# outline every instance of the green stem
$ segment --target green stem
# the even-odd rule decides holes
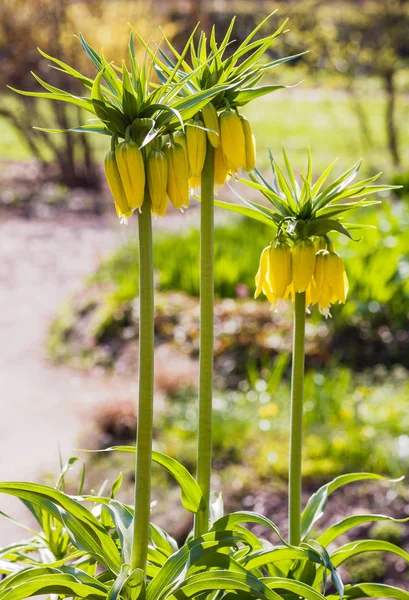
[[[290,544],[299,545],[301,538],[301,503],[302,481],[302,442],[303,408],[304,375],[305,361],[305,327],[306,299],[305,292],[295,294],[294,321],[292,370],[291,403],[290,446],[289,487],[289,538]]]
[[[145,571],[146,567],[149,536],[151,490],[151,467],[152,445],[153,413],[154,352],[154,301],[153,278],[152,233],[150,200],[147,194],[144,201],[141,211],[138,216],[139,244],[139,301],[140,305],[139,318],[139,392],[137,426],[135,485],[135,513],[133,527],[133,542],[131,564],[133,569],[139,568]]]
[[[207,141],[206,157],[201,177],[201,232],[200,255],[200,352],[199,395],[199,409],[197,471],[197,480],[202,491],[203,497],[202,503],[195,520],[195,538],[208,531],[209,523],[209,515],[211,475],[212,441],[212,404],[213,370],[214,326],[214,151],[212,145]]]

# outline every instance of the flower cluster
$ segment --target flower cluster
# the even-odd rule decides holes
[[[214,161],[215,185],[223,185],[229,173],[237,173],[238,169],[253,170],[255,165],[255,143],[250,124],[246,118],[229,109],[222,112],[219,117],[213,104],[209,103],[203,109],[200,116],[187,123],[184,131],[180,130],[167,136],[158,137],[141,150],[138,144],[130,137],[132,128],[144,121],[149,125],[149,119],[138,119],[129,127],[124,141],[117,145],[117,136],[113,137],[112,149],[107,154],[105,160],[105,172],[108,184],[113,195],[118,216],[124,218],[131,216],[134,210],[140,209],[147,194],[149,192],[152,214],[165,216],[169,199],[178,210],[189,207],[189,187],[196,189],[200,184],[206,153],[207,138],[215,150]]]
[[[265,248],[261,254],[259,268],[255,278],[256,284],[255,298],[263,292],[271,303],[275,304],[290,297],[294,298],[295,293],[305,292],[307,306],[317,304],[321,313],[326,317],[330,316],[330,306],[336,302],[345,303],[348,287],[348,281],[342,258],[335,252],[331,241],[326,249],[328,241],[324,238],[317,238],[314,242],[312,239],[298,240],[291,246],[286,242],[278,240]]]
[[[324,185],[335,164],[335,160],[314,182],[311,156],[309,151],[306,171],[301,174],[301,185],[297,180],[287,155],[283,150],[286,175],[279,167],[270,152],[270,159],[273,176],[271,185],[257,168],[250,172],[251,180],[239,179],[242,183],[261,193],[270,205],[256,203],[237,195],[246,206],[219,201],[215,204],[263,223],[276,231],[274,241],[262,251],[256,279],[256,298],[262,291],[272,303],[289,298],[295,299],[295,294],[305,292],[307,305],[317,304],[323,316],[329,317],[331,305],[336,302],[345,303],[348,287],[348,282],[342,259],[335,251],[333,243],[327,235],[332,231],[353,239],[350,230],[358,228],[343,221],[344,214],[354,209],[366,207],[380,203],[373,200],[365,200],[364,196],[393,189],[397,186],[373,184],[381,173],[354,183],[361,163],[353,166],[329,184]]]

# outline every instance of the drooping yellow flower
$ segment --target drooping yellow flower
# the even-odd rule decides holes
[[[214,152],[214,181],[215,185],[223,185],[225,182],[229,172],[229,167],[221,145],[219,145]]]
[[[188,168],[188,175],[190,178],[191,174],[190,167],[188,157],[187,140],[186,135],[183,131],[179,130],[174,134],[174,142],[180,144],[183,148],[185,152]]]
[[[304,292],[308,287],[312,279],[315,267],[316,253],[314,242],[310,239],[295,241],[292,253],[292,275],[294,288],[295,292]]]
[[[104,165],[105,172],[107,181],[115,203],[115,206],[118,217],[122,218],[131,216],[133,211],[128,204],[125,192],[119,172],[115,155],[115,151],[111,150],[107,154],[105,158]]]
[[[115,150],[115,156],[122,183],[124,188],[128,204],[131,209],[136,209],[142,206],[144,200],[145,190],[145,168],[142,153],[137,143],[131,140],[119,144]]]
[[[209,131],[207,131],[207,137],[210,143],[214,148],[218,148],[220,144],[220,131],[219,118],[215,107],[210,101],[202,110],[202,114],[205,126]]]
[[[346,300],[346,296],[348,292],[348,281],[343,261],[339,254],[331,250],[326,260],[326,268],[324,274],[332,290],[334,295],[340,303],[344,304]]]
[[[204,163],[206,154],[206,150],[207,138],[206,133],[202,127],[204,127],[204,123],[200,120],[193,120],[192,126],[188,126],[186,135],[187,149],[187,153],[189,164],[189,171],[192,177],[196,178],[200,178]]]
[[[152,213],[161,216],[165,215],[168,203],[167,191],[168,169],[166,154],[161,149],[152,149],[149,154],[147,160],[147,175],[148,185],[151,201],[151,209]]]
[[[331,316],[330,311],[331,305],[338,301],[345,304],[346,297],[348,290],[348,281],[342,259],[335,251],[322,250],[317,253],[315,269],[312,285],[312,289],[311,300],[312,304],[318,303],[320,312],[326,317]]]
[[[201,183],[201,176],[198,176],[196,177],[192,175],[189,179],[189,187],[194,190],[200,187]]]
[[[270,286],[275,297],[282,300],[288,296],[288,289],[292,281],[292,264],[291,249],[286,243],[277,242],[270,247],[269,258],[269,271],[268,275]]]
[[[229,109],[224,111],[220,115],[220,125],[221,145],[228,162],[232,165],[232,170],[236,171],[246,166],[246,150],[244,133],[241,120],[237,113]]]
[[[189,206],[188,166],[186,154],[182,144],[171,142],[166,146],[164,151],[167,159],[168,169],[167,193],[173,205],[180,210]]]
[[[256,290],[254,296],[256,299],[262,291],[266,296],[270,302],[275,303],[277,299],[272,290],[269,277],[270,273],[270,246],[267,246],[262,252],[260,257],[259,268],[255,277]]]
[[[242,123],[245,141],[245,146],[246,162],[244,168],[248,172],[252,171],[255,167],[256,161],[256,144],[254,135],[253,135],[250,123],[245,117],[241,115],[240,118]]]

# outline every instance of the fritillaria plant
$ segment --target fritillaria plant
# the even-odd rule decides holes
[[[331,305],[337,302],[345,303],[348,290],[348,279],[341,256],[335,250],[335,246],[328,234],[337,233],[353,239],[350,231],[358,227],[344,222],[344,216],[351,211],[379,204],[379,200],[365,200],[366,196],[394,189],[395,186],[376,184],[380,174],[355,182],[360,166],[360,161],[329,184],[327,179],[335,165],[336,160],[314,181],[310,151],[306,170],[298,181],[284,149],[283,154],[286,172],[282,171],[270,152],[272,176],[270,183],[257,168],[250,175],[250,180],[240,179],[242,183],[262,194],[268,205],[244,199],[244,207],[217,201],[218,205],[265,223],[274,229],[273,239],[261,252],[259,268],[255,277],[255,298],[262,292],[277,310],[284,300],[291,299],[294,306],[294,327],[292,373],[289,476],[289,542],[297,546],[301,540],[301,499],[302,429],[305,352],[305,331],[306,309],[318,305],[320,312],[329,318]]]

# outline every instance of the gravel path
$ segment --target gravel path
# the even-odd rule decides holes
[[[92,272],[101,259],[129,236],[137,221],[126,228],[102,219],[65,216],[63,220],[22,220],[14,217],[0,218],[0,386],[1,402],[0,437],[0,480],[37,480],[45,472],[58,472],[60,450],[66,460],[75,450],[77,437],[82,428],[87,413],[95,403],[110,399],[135,396],[135,381],[86,374],[51,366],[44,357],[44,342],[49,323],[61,303],[80,286],[83,278]],[[19,518],[25,515],[19,502],[10,497],[0,496],[0,509]],[[15,527],[4,521],[0,521],[0,546],[17,537]]]

